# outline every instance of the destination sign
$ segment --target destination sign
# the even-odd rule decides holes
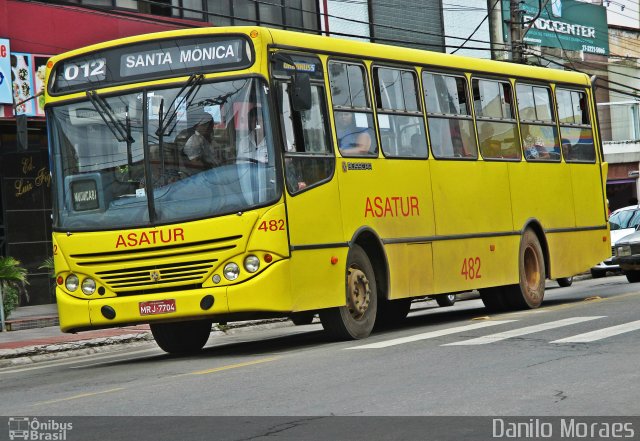
[[[208,67],[240,63],[243,59],[243,52],[245,41],[236,39],[226,41],[206,43],[199,43],[188,45],[154,49],[146,51],[132,52],[121,55],[120,64],[120,76],[125,77],[150,74],[161,72]]]
[[[54,69],[54,79],[50,88],[51,95],[85,90],[137,81],[164,78],[210,72],[241,69],[249,67],[253,61],[252,51],[247,38],[227,35],[165,40],[160,40],[97,51],[91,54],[70,59],[56,65]]]

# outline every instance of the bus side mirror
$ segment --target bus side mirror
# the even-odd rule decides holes
[[[310,76],[306,73],[301,73],[299,72],[294,75],[293,81],[292,100],[293,109],[298,112],[310,110],[312,103]]]

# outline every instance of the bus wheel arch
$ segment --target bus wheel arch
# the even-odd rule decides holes
[[[372,331],[375,323],[377,310],[378,292],[374,269],[370,259],[365,250],[359,244],[352,244],[349,251],[345,268],[345,305],[327,309],[320,310],[319,314],[322,325],[328,335],[337,340],[349,340],[366,338]]]

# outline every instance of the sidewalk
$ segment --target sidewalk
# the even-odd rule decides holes
[[[44,361],[143,346],[156,347],[148,325],[130,326],[83,332],[72,334],[61,332],[58,325],[58,317],[56,304],[16,308],[7,321],[12,331],[0,332],[0,368],[24,365]],[[214,325],[211,334],[231,334],[260,326],[266,328],[293,326],[292,322],[286,318],[238,322],[225,326],[223,330]]]
[[[60,331],[56,304],[21,307],[16,309],[7,320],[7,328],[12,330],[5,332],[0,332],[0,367],[28,364],[43,360],[89,354],[105,350],[109,346],[124,344],[138,344],[150,342],[152,338],[148,325],[134,326],[68,334]]]

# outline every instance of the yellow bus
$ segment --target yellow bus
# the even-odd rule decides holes
[[[593,91],[587,75],[258,27],[222,27],[165,32],[110,41],[53,57],[48,63],[46,97],[54,191],[53,243],[60,327],[65,332],[148,323],[159,346],[169,353],[198,351],[206,344],[213,323],[288,316],[303,322],[317,313],[327,333],[338,340],[366,338],[375,326],[396,322],[406,317],[412,300],[478,289],[486,307],[493,311],[538,307],[543,301],[546,279],[569,278],[611,255],[604,187],[607,170],[601,149]]]

